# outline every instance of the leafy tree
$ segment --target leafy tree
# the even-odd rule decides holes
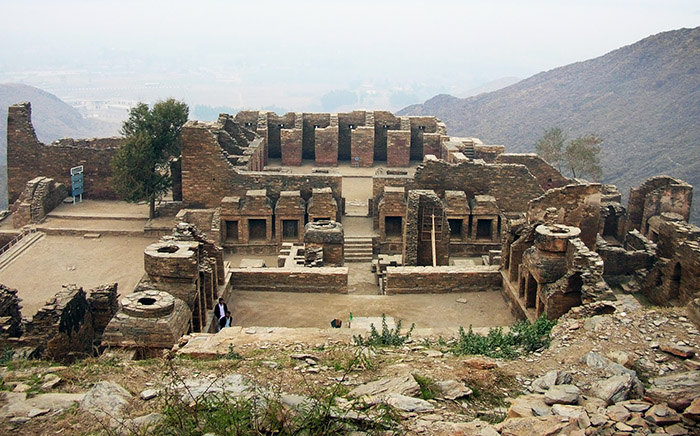
[[[567,138],[561,128],[556,127],[545,130],[542,138],[535,144],[536,153],[546,161],[552,165],[556,166],[561,172],[562,154],[564,144]]]
[[[601,150],[600,145],[604,140],[598,136],[593,134],[581,136],[568,142],[564,150],[563,159],[566,166],[571,172],[574,177],[583,177],[587,175],[596,181],[600,180],[602,176],[602,169],[599,156]]]
[[[130,110],[128,119],[124,122],[121,131],[125,139],[123,146],[119,148],[111,163],[113,171],[112,184],[116,192],[125,200],[130,202],[149,201],[149,218],[155,217],[155,201],[167,192],[172,183],[167,164],[171,157],[180,156],[180,136],[182,128],[188,117],[189,107],[183,102],[169,99],[155,103],[150,110],[147,104],[139,103]]]
[[[592,134],[580,136],[567,142],[566,136],[560,128],[556,127],[545,130],[543,137],[535,145],[537,154],[561,172],[563,167],[574,177],[583,177],[587,176],[597,181],[602,177],[602,168],[600,162],[600,145],[603,141],[602,137]]]

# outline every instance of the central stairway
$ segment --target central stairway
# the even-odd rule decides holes
[[[344,258],[345,262],[371,262],[372,258],[372,237],[350,236],[346,236],[344,240],[345,245],[344,250]]]

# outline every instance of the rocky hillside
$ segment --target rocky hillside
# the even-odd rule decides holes
[[[115,350],[65,366],[0,354],[0,434],[261,434],[448,435],[488,436],[700,434],[700,361],[695,354],[700,333],[681,308],[642,308],[628,295],[616,303],[614,314],[596,315],[596,307],[584,306],[569,313],[553,328],[551,347],[510,359],[453,354],[454,344],[465,340],[431,336],[416,337],[399,346],[358,347],[338,330],[233,327],[212,336],[201,334],[181,339],[201,344],[192,348],[187,343],[176,353],[168,352],[161,358],[132,361]],[[602,312],[608,313],[611,306],[600,305]],[[211,342],[216,347],[202,347],[203,342]]]
[[[448,95],[439,95],[420,105],[410,106],[400,111],[401,115],[433,114],[439,117],[448,125],[448,134],[480,137],[485,143],[506,145],[510,152],[532,152],[536,141],[548,127],[560,126],[571,137],[594,132],[605,138],[603,145],[604,182],[616,184],[626,194],[629,189],[652,175],[666,174],[684,179],[700,189],[700,60],[700,27],[660,33],[597,58],[543,72],[498,91],[460,100]],[[700,219],[700,197],[695,196],[693,218]]]
[[[95,120],[84,119],[78,111],[54,95],[29,85],[11,84],[0,84],[0,192],[4,193],[6,185],[6,172],[7,108],[13,104],[28,101],[32,103],[32,116],[38,139],[46,144],[60,138],[67,137],[79,138],[111,136],[118,134],[119,125]],[[1,194],[0,199],[0,210],[6,206],[6,194]]]

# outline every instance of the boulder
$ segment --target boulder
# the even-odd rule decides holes
[[[425,412],[434,410],[436,408],[429,402],[421,399],[410,397],[404,395],[392,393],[385,396],[382,402],[403,411],[410,412]]]
[[[449,380],[445,381],[439,381],[434,384],[441,390],[437,398],[442,398],[448,400],[454,400],[460,398],[466,397],[472,395],[473,391],[462,383],[454,380]]]
[[[552,387],[556,385],[563,384],[570,384],[572,381],[572,377],[570,373],[566,371],[548,371],[545,375],[534,380],[531,386],[533,391],[539,393],[543,393]]]
[[[644,416],[647,421],[651,422],[656,425],[660,426],[664,426],[674,424],[680,422],[681,418],[679,414],[665,404],[657,404],[649,409]]]
[[[122,409],[127,405],[132,396],[128,391],[118,384],[106,381],[100,381],[93,386],[87,393],[81,403],[81,409],[99,417],[106,417],[111,418],[121,416]]]
[[[413,396],[420,393],[420,387],[412,375],[407,374],[402,376],[384,378],[358,386],[349,392],[348,396],[353,397],[360,397],[365,396],[374,397],[393,393],[408,396]]]
[[[694,400],[683,412],[683,417],[690,419],[697,422],[700,421],[700,397]]]
[[[578,422],[580,428],[586,428],[590,426],[591,422],[587,413],[583,407],[570,405],[556,404],[552,406],[551,410],[554,415],[569,417],[569,418],[574,419]]]
[[[664,352],[684,359],[689,359],[695,356],[695,350],[690,347],[678,345],[671,343],[666,343],[660,345],[659,349]]]
[[[538,394],[531,394],[529,395],[523,395],[513,399],[507,413],[507,418],[531,417],[536,416],[542,416],[551,414],[550,407],[545,402],[544,395]]]
[[[555,385],[544,393],[544,402],[549,405],[558,404],[577,404],[581,393],[579,388],[574,385],[567,384]]]
[[[494,427],[500,432],[501,436],[548,436],[568,434],[579,429],[578,423],[570,418],[561,416],[550,415],[546,416],[508,419]]]
[[[673,408],[677,410],[683,410],[689,406],[695,399],[700,397],[700,370],[694,370],[692,371],[676,372],[669,375],[654,378],[650,380],[650,386],[647,390],[646,395],[656,403],[666,402]]]
[[[624,374],[620,375],[614,376],[601,380],[593,384],[590,390],[590,395],[601,399],[605,401],[607,405],[612,404],[632,398],[635,398],[637,394],[632,377],[628,374]]]

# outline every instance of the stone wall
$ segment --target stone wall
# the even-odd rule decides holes
[[[116,283],[102,285],[88,291],[87,295],[87,299],[93,319],[95,337],[94,341],[98,344],[101,343],[103,333],[110,321],[117,312],[119,308],[118,296],[117,289],[119,284]]]
[[[549,190],[543,195],[529,202],[527,215],[528,221],[532,223],[546,221],[577,227],[581,229],[581,239],[591,249],[595,248],[596,238],[600,224],[601,200],[601,184],[577,184]]]
[[[406,205],[406,217],[404,238],[403,261],[405,266],[425,266],[438,265],[447,265],[449,261],[449,226],[442,201],[432,190],[411,190],[408,194]],[[431,230],[434,222],[435,232],[435,251],[433,260],[433,247]],[[434,214],[435,220],[431,219]]]
[[[303,199],[308,200],[313,188],[331,187],[335,200],[340,204],[342,199],[341,187],[342,176],[330,174],[314,174],[294,175],[281,173],[248,171],[235,166],[228,161],[224,152],[212,131],[212,127],[204,123],[189,122],[183,127],[182,140],[182,167],[183,201],[187,206],[213,208],[218,207],[225,196],[244,196],[249,189],[266,189],[271,201],[275,204],[281,191],[299,190]]]
[[[111,187],[110,181],[112,173],[110,162],[121,142],[120,138],[106,138],[83,140],[62,140],[49,146],[38,141],[31,120],[31,107],[28,102],[9,106],[8,112],[7,165],[9,202],[14,203],[25,188],[27,181],[39,176],[51,178],[70,187],[70,168],[81,165],[84,167],[84,184],[85,198],[96,199],[117,199],[118,197]]]
[[[502,284],[502,278],[497,266],[489,266],[465,268],[458,268],[450,266],[441,266],[435,267],[426,266],[422,267],[390,267],[386,268],[385,285],[385,291],[387,295],[397,294],[430,293],[448,293],[471,292],[499,290]]]
[[[545,191],[554,188],[562,187],[570,183],[569,179],[565,177],[553,167],[536,154],[532,153],[513,154],[507,153],[502,153],[495,156],[495,163],[508,164],[520,164],[525,165],[528,169],[536,178],[541,188]]]
[[[672,305],[687,304],[696,298],[700,297],[700,228],[682,221],[665,221],[660,224],[657,245],[657,260],[642,286],[642,291],[653,303],[661,305]]]
[[[68,194],[68,190],[62,183],[56,183],[53,179],[40,176],[28,181],[25,189],[10,209],[12,213],[13,227],[20,228],[29,224],[35,224],[41,222],[49,212],[59,205]]]
[[[657,176],[646,180],[640,187],[630,189],[625,228],[625,232],[635,229],[646,235],[648,219],[663,212],[679,213],[685,221],[689,220],[691,208],[692,194],[692,186],[680,180],[667,176]]]
[[[21,308],[20,304],[21,300],[17,295],[17,290],[9,288],[4,285],[0,284],[0,349],[13,343],[16,339],[20,337],[22,333],[22,316],[20,310]]]
[[[72,285],[67,285],[50,300],[36,313],[31,321],[26,324],[26,333],[23,337],[26,343],[37,348],[37,354],[48,359],[61,360],[92,355],[92,348],[95,335],[92,313],[90,309],[90,305],[82,288]]]
[[[468,199],[480,194],[494,196],[501,212],[521,212],[526,211],[530,200],[542,195],[543,191],[536,179],[523,164],[488,164],[477,161],[469,161],[459,164],[451,164],[441,160],[427,160],[417,167],[414,178],[401,174],[392,174],[391,170],[377,171],[373,179],[373,204],[377,204],[385,186],[403,186],[407,191],[411,189],[429,189],[435,191],[439,196],[443,196],[446,190],[459,191],[464,191]],[[374,209],[375,216],[378,211]]]
[[[314,132],[315,134],[315,164],[322,166],[337,166],[338,160],[338,125],[321,128],[316,128]]]
[[[626,277],[633,276],[639,269],[648,269],[653,265],[655,258],[655,246],[652,250],[651,246],[645,249],[626,249],[623,247],[611,245],[604,239],[599,236],[596,246],[596,250],[599,254],[604,262],[604,278],[611,284],[616,284]]]
[[[349,271],[347,267],[329,267],[307,268],[301,268],[233,268],[231,279],[235,289],[241,290],[254,291],[299,292],[322,293],[348,293],[348,275]]]

